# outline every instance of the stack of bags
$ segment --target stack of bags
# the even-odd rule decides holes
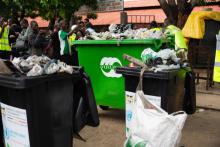
[[[17,69],[22,73],[27,75],[28,76],[34,76],[47,75],[56,73],[60,73],[64,72],[67,73],[72,74],[74,70],[72,66],[67,65],[63,62],[54,59],[52,60],[46,56],[39,56],[33,55],[35,56],[31,56],[26,59],[22,58],[24,57],[14,58],[12,62]]]
[[[144,50],[141,55],[142,60],[149,68],[150,66],[150,71],[155,71],[153,72],[162,71],[177,69],[180,69],[180,66],[181,58],[178,58],[175,51],[171,49],[165,49],[161,50],[158,52],[153,51],[151,48],[148,48]]]
[[[164,34],[163,34],[162,30],[148,30],[147,28],[143,28],[135,30],[134,30],[130,27],[120,27],[117,25],[113,24],[109,26],[109,31],[97,33],[95,32],[88,34],[84,37],[80,38],[80,40],[104,40],[127,39],[159,39],[164,38]]]

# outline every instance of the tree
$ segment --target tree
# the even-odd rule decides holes
[[[45,19],[48,20],[53,23],[55,22],[55,19],[59,17],[64,18],[69,21],[71,18],[74,12],[78,10],[82,5],[86,5],[91,7],[91,8],[95,9],[97,4],[97,0],[0,0],[0,4],[3,4],[0,6],[0,10],[3,7],[7,8],[8,13],[10,13],[11,14],[9,10],[13,10],[21,13],[20,15],[28,16],[33,17],[40,16]]]
[[[188,17],[192,11],[195,6],[198,5],[203,5],[205,3],[204,0],[158,0],[160,4],[160,5],[167,17],[168,21],[172,24],[177,26],[181,28],[183,28],[184,25]]]

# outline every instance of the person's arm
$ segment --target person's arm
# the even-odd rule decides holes
[[[8,24],[3,24],[2,27],[0,34],[0,38],[2,38],[2,36],[5,30],[5,28],[7,25]]]
[[[19,39],[26,41],[28,40],[28,36],[30,33],[30,28],[28,27],[25,32],[24,35],[19,34],[21,35],[19,35]]]
[[[4,28],[2,28],[0,32],[0,39],[2,37],[4,30]]]

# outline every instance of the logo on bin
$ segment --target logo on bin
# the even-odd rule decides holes
[[[112,57],[105,57],[101,59],[100,66],[102,73],[107,77],[115,78],[119,78],[122,77],[122,74],[117,74],[115,70],[116,67],[122,66],[122,65],[119,59]]]

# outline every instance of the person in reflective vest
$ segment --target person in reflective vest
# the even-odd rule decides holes
[[[0,22],[0,46],[1,58],[4,58],[9,59],[10,55],[11,49],[9,42],[9,37],[8,39],[9,33],[9,27],[7,21],[6,22],[4,18],[0,18],[1,19]]]
[[[215,60],[214,71],[214,75],[213,80],[216,82],[220,82],[220,32],[219,30],[219,35],[216,35],[217,41],[216,51]]]
[[[163,29],[159,27],[158,26],[158,25],[156,21],[152,21],[150,24],[149,29],[153,31],[161,31]]]

